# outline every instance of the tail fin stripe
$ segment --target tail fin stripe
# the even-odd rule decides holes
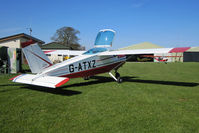
[[[28,52],[30,52],[34,55],[36,56],[50,65],[51,66],[52,65],[54,64],[52,64],[38,55],[31,51]]]
[[[32,73],[38,73],[42,71],[44,69],[48,67],[54,65],[51,62],[41,49],[38,45],[39,44],[34,43],[36,44],[32,44],[27,46],[23,48],[22,49],[23,52],[28,62],[28,64],[30,68]]]

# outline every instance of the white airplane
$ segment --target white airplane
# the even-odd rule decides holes
[[[115,35],[115,31],[110,29],[103,29],[105,30],[100,30],[96,38],[95,47],[80,55],[62,62],[53,65],[37,44],[33,44],[25,43],[22,44],[22,50],[27,60],[32,73],[37,73],[35,74],[22,74],[15,77],[11,79],[13,82],[17,82],[27,84],[47,87],[54,88],[58,87],[64,84],[70,80],[68,79],[82,77],[86,79],[97,74],[104,73],[108,72],[111,77],[116,81],[120,83],[122,80],[119,73],[117,71],[126,61],[126,55],[145,54],[163,53],[167,53],[173,48],[167,48],[136,50],[132,50],[110,51],[109,49],[112,45],[113,39]],[[115,75],[110,72],[114,69]]]

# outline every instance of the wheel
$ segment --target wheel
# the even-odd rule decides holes
[[[115,75],[115,76],[117,80],[118,83],[121,83],[122,81],[121,77],[120,79],[120,75],[117,71]]]
[[[116,79],[120,78],[120,75],[117,71],[115,74]]]
[[[119,77],[117,80],[118,83],[122,83],[122,79]]]

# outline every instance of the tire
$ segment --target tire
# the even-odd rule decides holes
[[[117,71],[115,75],[116,79],[120,78],[120,75]]]
[[[120,78],[118,78],[117,81],[118,83],[122,83],[122,79]]]
[[[118,83],[121,83],[122,81],[121,77],[120,79],[120,75],[117,71],[115,75],[115,76],[117,80]]]

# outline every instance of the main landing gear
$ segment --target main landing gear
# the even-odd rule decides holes
[[[115,73],[115,77],[110,71],[109,74],[113,79],[119,83],[123,82],[122,81],[121,77],[120,79],[120,75],[116,70]]]
[[[122,82],[122,78],[121,80],[120,75],[117,71],[125,62],[126,61],[122,62],[113,69],[114,71],[115,69],[115,77],[110,71],[109,74],[113,79],[119,83],[120,83]]]
[[[83,77],[85,81],[86,80],[89,80],[90,78],[90,76],[85,76],[87,77]]]

